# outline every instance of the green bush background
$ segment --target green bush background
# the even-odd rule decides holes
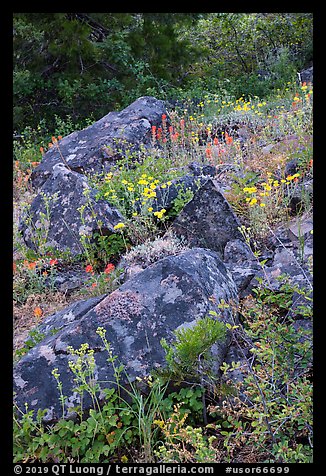
[[[14,98],[14,130],[20,133],[26,126],[35,127],[42,122],[48,130],[55,128],[58,118],[65,121],[68,116],[74,125],[83,124],[87,118],[98,119],[110,111],[123,108],[142,95],[153,95],[163,99],[201,98],[204,92],[225,92],[238,97],[243,94],[264,97],[296,76],[296,72],[312,63],[312,39],[313,17],[311,13],[13,13],[13,42],[14,64],[13,78]]]

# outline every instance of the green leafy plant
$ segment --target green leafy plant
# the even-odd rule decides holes
[[[166,359],[169,369],[173,375],[181,377],[190,376],[197,376],[206,371],[208,371],[209,365],[211,359],[210,350],[214,343],[224,338],[226,334],[226,328],[224,324],[219,321],[209,317],[197,320],[194,326],[181,328],[174,331],[175,337],[175,341],[169,345],[165,339],[161,339],[161,344],[166,353]]]
[[[173,206],[169,212],[169,216],[172,217],[178,216],[181,211],[184,207],[193,197],[194,193],[190,188],[186,188],[182,186],[179,188],[177,197],[175,198],[173,202]]]
[[[201,427],[195,428],[185,424],[188,414],[186,413],[182,415],[180,411],[180,404],[175,404],[173,414],[165,421],[159,420],[155,422],[160,428],[164,436],[164,440],[155,452],[159,462],[170,463],[203,463],[219,461],[219,451],[213,447],[213,443],[216,438],[213,436],[206,438]]]
[[[25,340],[24,345],[22,348],[16,350],[15,355],[16,358],[19,358],[26,354],[28,351],[34,347],[43,340],[46,335],[38,329],[36,328],[30,331],[28,335],[28,338]],[[52,329],[50,333],[50,335],[54,335],[59,331],[56,329]]]
[[[13,299],[19,304],[24,304],[29,296],[33,294],[50,293],[56,291],[55,281],[57,274],[56,266],[52,264],[57,260],[51,260],[45,258],[41,258],[34,261],[25,260],[14,263],[13,288]]]
[[[221,432],[228,455],[228,461],[232,461],[236,456],[237,451],[244,445],[255,447],[260,454],[260,458],[265,462],[280,462],[284,463],[312,461],[312,383],[310,377],[312,362],[312,352],[311,331],[304,328],[295,328],[293,319],[285,309],[290,310],[292,305],[287,298],[288,285],[278,294],[274,294],[261,287],[256,290],[256,299],[248,298],[242,309],[245,320],[246,337],[239,329],[234,334],[234,338],[241,352],[241,339],[252,339],[251,358],[247,358],[243,352],[244,360],[239,367],[243,373],[243,381],[234,385],[239,395],[225,398],[222,405],[213,407],[213,414],[222,415],[228,424]],[[225,364],[222,369],[226,377],[233,369]],[[305,305],[310,308],[311,304],[309,299]]]
[[[29,229],[29,239],[36,253],[43,256],[53,251],[51,247],[48,243],[48,236],[50,224],[51,214],[51,207],[52,203],[58,200],[58,192],[50,196],[42,191],[38,194],[41,196],[43,206],[36,217],[32,217],[30,213],[30,205],[26,204],[25,208],[22,214],[24,223]]]

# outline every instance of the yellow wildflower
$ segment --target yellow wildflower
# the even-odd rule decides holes
[[[164,421],[162,420],[154,420],[154,422],[152,422],[161,428],[165,427],[164,426]]]
[[[162,219],[163,216],[166,211],[165,209],[162,209],[159,211],[154,212],[154,214],[157,218]]]
[[[143,178],[139,180],[138,183],[140,185],[148,185],[149,182]]]
[[[251,194],[257,192],[257,188],[254,186],[252,187],[245,187],[244,186],[243,191]]]
[[[126,226],[124,223],[120,222],[118,224],[114,226],[114,228],[115,230],[123,228]]]

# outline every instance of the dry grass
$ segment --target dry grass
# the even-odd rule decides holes
[[[25,341],[28,337],[30,330],[42,322],[44,318],[66,307],[76,300],[75,296],[60,292],[41,294],[31,294],[23,305],[13,302],[13,348],[14,352],[24,346]],[[42,315],[38,317],[33,311],[38,308],[42,310]]]

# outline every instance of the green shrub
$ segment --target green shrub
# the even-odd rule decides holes
[[[210,352],[212,345],[216,342],[223,339],[226,334],[226,326],[219,321],[208,317],[197,320],[194,326],[181,328],[174,331],[175,341],[169,345],[165,339],[161,339],[161,344],[166,353],[166,359],[169,369],[173,377],[185,378],[190,376],[196,380],[202,375],[209,371],[209,367],[212,358]]]
[[[288,283],[279,294],[261,287],[256,289],[256,299],[249,297],[243,306],[242,311],[247,336],[252,339],[251,358],[246,358],[240,367],[244,377],[243,381],[235,385],[239,395],[225,398],[222,405],[213,407],[213,414],[221,416],[227,423],[220,433],[224,438],[224,445],[227,450],[229,462],[233,461],[239,449],[245,445],[255,448],[263,462],[291,463],[296,462],[312,462],[312,433],[313,429],[312,414],[312,384],[311,380],[312,352],[311,331],[295,328],[293,324],[294,320],[285,311],[291,309],[292,301],[289,297],[290,288]],[[311,315],[311,302],[308,291],[300,290],[307,299],[304,305],[306,316]],[[234,334],[236,343],[241,347],[241,339],[245,338],[238,329]],[[222,367],[226,377],[234,370],[225,363]],[[292,286],[292,295],[298,287]]]

